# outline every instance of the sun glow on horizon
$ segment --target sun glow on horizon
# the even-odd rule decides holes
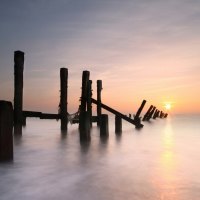
[[[166,110],[171,110],[172,105],[170,104],[172,103],[168,102],[167,103],[166,102],[164,106]]]

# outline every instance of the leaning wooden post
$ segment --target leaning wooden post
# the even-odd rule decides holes
[[[61,130],[67,130],[68,121],[68,117],[67,114],[68,116],[67,103],[67,96],[68,80],[68,69],[66,68],[61,68],[60,71],[60,103],[59,107],[60,111],[61,127]]]
[[[100,121],[102,112],[101,109],[101,104],[100,106],[101,102],[101,98],[102,84],[102,80],[97,80],[97,103],[98,101],[97,108],[97,126],[100,126]]]
[[[167,118],[168,117],[168,113],[165,113],[164,116],[164,118]]]
[[[88,85],[88,93],[87,98],[88,96],[87,105],[87,109],[89,114],[90,122],[90,127],[92,127],[92,104],[91,100],[92,96],[92,80],[89,80]]]
[[[157,108],[152,116],[153,119],[156,119],[157,117],[158,111]]]
[[[12,103],[10,102],[4,101],[0,101],[0,161],[3,161],[13,159],[13,137],[12,133],[13,127],[13,110]]]
[[[24,61],[24,52],[20,51],[15,51],[14,54],[14,123],[15,133],[20,134],[22,133],[23,115],[23,79]]]
[[[122,118],[117,115],[115,115],[115,133],[117,134],[121,134],[122,132]]]
[[[145,114],[143,118],[143,121],[147,120],[147,118],[153,108],[153,105],[151,105]]]
[[[146,103],[146,100],[143,100],[143,101],[136,114],[134,118],[134,120],[138,125],[138,129],[140,126],[141,122],[140,115],[142,111],[142,110],[144,107]],[[137,126],[136,125],[136,127],[137,127]]]
[[[148,122],[152,117],[155,111],[156,111],[156,107],[154,105],[148,116],[147,117]]]
[[[80,114],[79,122],[80,138],[82,140],[90,140],[90,120],[89,113],[87,111],[88,92],[89,77],[90,73],[89,71],[83,71],[82,78],[82,90],[81,97]]]

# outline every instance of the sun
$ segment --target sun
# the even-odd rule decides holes
[[[163,106],[167,109],[165,110],[170,110],[171,108],[171,103],[165,103],[165,106]]]

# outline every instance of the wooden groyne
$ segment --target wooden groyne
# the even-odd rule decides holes
[[[68,122],[75,123],[79,123],[80,139],[83,140],[90,140],[90,130],[93,123],[97,123],[97,125],[100,129],[101,135],[106,135],[108,136],[108,116],[102,113],[102,108],[115,115],[115,134],[122,134],[122,119],[130,123],[136,128],[141,128],[144,126],[141,122],[141,120],[148,121],[153,118],[154,120],[158,117],[162,118],[166,118],[167,114],[162,111],[157,109],[155,106],[151,105],[143,117],[141,115],[143,109],[147,101],[143,100],[141,104],[133,118],[131,118],[131,114],[129,114],[129,117],[104,103],[102,103],[101,93],[103,88],[102,85],[102,80],[97,80],[97,94],[96,99],[92,98],[92,80],[90,80],[90,72],[86,70],[82,72],[82,82],[80,102],[78,112],[74,113],[74,117],[68,113],[68,68],[60,68],[60,94],[59,109],[58,113],[45,113],[36,111],[26,110],[28,111],[23,110],[23,89],[24,81],[23,83],[24,60],[24,52],[20,51],[15,51],[14,54],[14,134],[22,134],[22,126],[26,124],[26,117],[36,117],[42,119],[53,119],[60,120],[60,126],[61,130],[67,132],[68,126]],[[92,112],[92,107],[93,103],[96,107],[96,117]],[[105,134],[102,132],[106,132]]]

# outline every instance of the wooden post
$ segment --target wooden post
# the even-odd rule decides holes
[[[0,161],[3,161],[13,159],[13,137],[12,133],[13,127],[13,110],[12,103],[10,102],[4,101],[0,101]]]
[[[147,117],[148,122],[152,117],[156,109],[156,107],[154,105],[148,116]]]
[[[87,109],[89,114],[90,122],[90,127],[92,127],[92,104],[91,100],[92,96],[92,80],[89,80],[88,87],[88,96],[87,94],[88,99],[87,104]]]
[[[102,113],[101,118],[100,122],[101,120],[100,129],[100,137],[108,137],[109,136],[109,132],[108,119],[108,115],[107,114],[103,114]]]
[[[117,115],[115,115],[115,133],[117,134],[121,134],[122,132],[122,118]]]
[[[68,69],[66,68],[61,68],[60,71],[60,103],[59,107],[60,111],[61,125],[61,130],[67,130],[68,121],[68,117],[67,114],[68,116],[67,105],[67,96],[68,80]]]
[[[134,118],[134,122],[135,121],[137,125],[136,128],[140,128],[141,120],[140,115],[142,111],[142,110],[144,107],[146,103],[146,99],[145,101],[144,99],[141,105],[136,113],[136,114]]]
[[[147,118],[153,108],[153,105],[151,105],[145,114],[143,118],[143,121],[147,120]]]
[[[14,124],[15,132],[16,134],[20,134],[22,133],[23,115],[23,79],[24,61],[24,52],[20,51],[15,51],[14,54]]]
[[[154,119],[158,118],[157,117],[157,115],[159,111],[156,109],[152,117]]]
[[[87,111],[88,92],[89,77],[90,73],[89,71],[88,71],[83,71],[82,78],[82,88],[81,97],[80,114],[79,125],[80,135],[80,139],[83,140],[90,140],[90,120],[89,113]]]
[[[167,118],[168,114],[166,112],[164,115],[164,118]]]
[[[137,118],[139,118],[142,111],[146,103],[146,100],[143,100],[143,101],[136,114],[134,119]]]
[[[97,108],[97,115],[98,121],[97,122],[97,126],[100,126],[100,122],[101,116],[102,113],[100,103],[101,105],[101,98],[102,84],[102,80],[97,80],[97,103],[98,101]]]

